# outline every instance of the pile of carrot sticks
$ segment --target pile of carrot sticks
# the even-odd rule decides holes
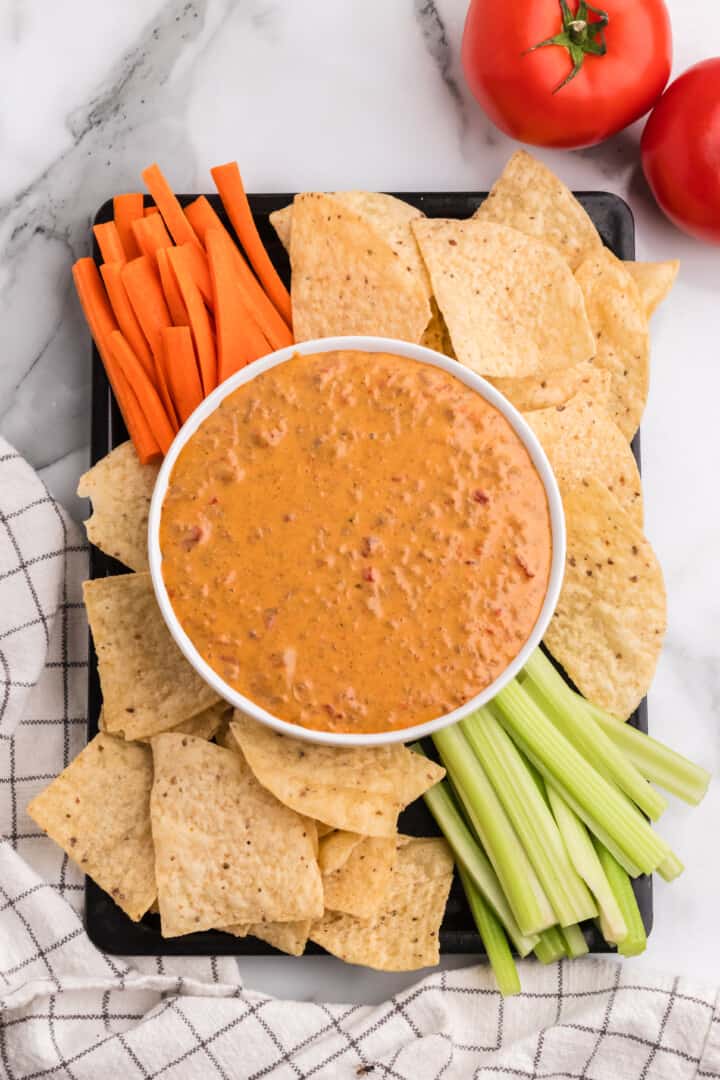
[[[290,295],[272,265],[258,233],[236,162],[215,167],[211,171],[226,214],[236,235],[234,239],[204,195],[183,207],[156,163],[141,174],[153,203],[146,205],[143,193],[120,194],[113,199],[113,220],[93,226],[102,261],[100,269],[92,258],[81,258],[73,265],[73,277],[83,311],[139,459],[146,464],[164,456],[180,426],[214,388],[245,365],[293,342]]]

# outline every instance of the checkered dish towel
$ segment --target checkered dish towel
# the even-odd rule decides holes
[[[648,977],[609,961],[577,961],[550,966],[522,964],[523,995],[502,1002],[484,966],[430,975],[411,989],[376,1007],[280,1001],[243,988],[234,959],[120,958],[100,953],[87,938],[82,924],[83,878],[58,847],[38,832],[24,810],[29,800],[69,762],[85,743],[87,634],[80,587],[88,563],[81,529],[69,520],[28,465],[0,439],[0,820],[4,838],[0,843],[0,1074],[9,1080],[52,1077],[74,1080],[117,1078],[351,1078],[367,1076],[406,1080],[482,1077],[569,1080],[684,1080],[697,1077],[720,1077],[720,1011],[715,992],[680,979]]]

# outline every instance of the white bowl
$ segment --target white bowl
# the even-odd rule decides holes
[[[156,482],[149,514],[149,565],[157,601],[165,621],[176,643],[195,670],[226,701],[244,713],[282,733],[313,742],[342,746],[367,746],[415,740],[458,721],[492,699],[519,671],[540,642],[556,606],[562,582],[565,557],[565,523],[559,490],[548,460],[535,434],[516,409],[488,382],[456,361],[429,349],[397,340],[374,337],[336,337],[300,343],[277,351],[243,368],[212,392],[190,416],[177,435],[165,458]],[[528,451],[545,488],[550,512],[552,539],[552,556],[548,587],[543,605],[533,630],[519,653],[496,679],[478,694],[454,711],[413,727],[368,734],[336,733],[305,728],[274,716],[230,686],[201,656],[179,622],[169,599],[163,578],[159,531],[162,507],[173,467],[180,452],[197,429],[230,393],[269,369],[287,361],[294,355],[326,352],[348,350],[395,354],[440,368],[452,374],[497,408],[509,422]]]

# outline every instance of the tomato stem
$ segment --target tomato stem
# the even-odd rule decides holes
[[[547,46],[554,45],[565,48],[572,63],[571,71],[551,92],[556,93],[570,82],[581,69],[586,55],[605,56],[607,49],[604,32],[609,23],[609,16],[605,11],[591,6],[582,0],[578,4],[576,13],[572,14],[566,0],[559,0],[561,12],[562,29],[559,33],[540,42],[525,52],[531,52]],[[596,16],[595,21],[590,21],[589,14]]]

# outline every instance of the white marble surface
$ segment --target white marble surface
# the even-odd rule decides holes
[[[458,56],[466,0],[237,0],[127,0],[122,5],[73,0],[51,6],[38,0],[6,0],[0,7],[0,388],[0,430],[35,464],[62,501],[78,514],[73,485],[86,459],[89,424],[89,347],[71,288],[70,261],[89,249],[88,223],[98,205],[116,191],[137,189],[140,168],[158,158],[179,190],[208,190],[208,166],[237,156],[250,191],[359,187],[395,190],[487,188],[513,147],[489,124],[464,92]],[[637,130],[594,150],[541,155],[575,188],[605,188],[625,196],[636,215],[639,258],[681,258],[680,282],[653,324],[653,386],[643,426],[647,529],[666,569],[671,627],[650,702],[652,730],[712,769],[718,765],[720,580],[720,506],[717,498],[720,305],[718,269],[720,252],[684,238],[658,215],[637,169]],[[685,860],[688,872],[671,886],[656,884],[656,923],[647,955],[633,963],[716,981],[720,970],[719,885],[720,788],[718,784],[697,812],[674,805],[663,820],[663,831]],[[249,960],[240,963],[247,984],[282,995],[375,1001],[411,981],[411,977],[373,975],[320,958],[305,961]],[[720,53],[720,27],[710,0],[670,0],[675,34],[677,73],[701,57]]]

